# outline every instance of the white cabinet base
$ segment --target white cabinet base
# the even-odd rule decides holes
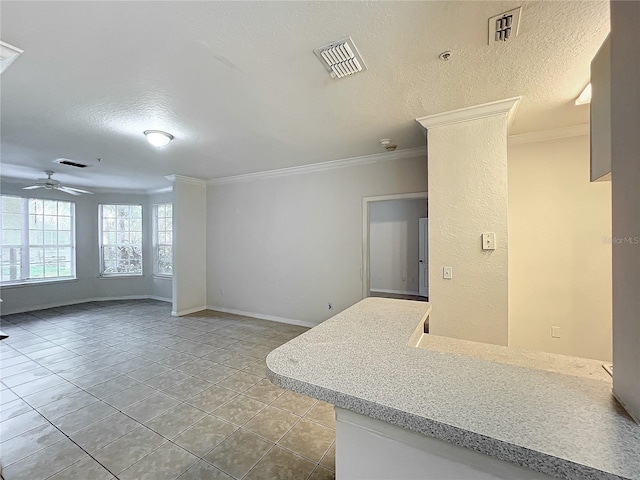
[[[394,425],[336,407],[336,480],[343,480],[437,480],[510,480],[514,479],[547,480],[552,477],[461,447],[416,433]]]

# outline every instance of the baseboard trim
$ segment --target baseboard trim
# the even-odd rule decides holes
[[[264,314],[233,309],[211,305],[205,307],[210,310],[256,318],[266,320],[282,323],[312,328],[318,325],[315,323],[294,319]]]
[[[173,316],[182,316],[202,311],[207,309],[208,308],[206,305],[204,306],[195,307],[178,311],[172,311],[171,314]]]
[[[370,291],[372,292],[383,293],[396,294],[415,295],[419,295],[419,291],[411,291],[397,290],[377,289],[371,288]]]
[[[147,298],[154,300],[161,301],[169,303],[172,303],[172,298],[156,296],[150,296]]]
[[[76,300],[72,300],[61,302],[55,302],[47,304],[36,305],[14,309],[1,308],[2,315],[8,315],[42,310],[52,308],[75,305],[92,302],[122,300],[151,299],[171,303],[171,299],[168,299],[161,297],[146,295],[131,295],[127,296],[101,297],[95,297]]]

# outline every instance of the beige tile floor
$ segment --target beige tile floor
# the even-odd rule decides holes
[[[272,349],[304,332],[306,328],[209,311],[179,318],[172,317],[166,303],[147,300],[119,302],[97,302],[2,317],[1,329],[11,337],[0,342],[0,455],[4,480],[158,480],[261,479],[322,480],[335,478],[335,428],[333,406],[274,386],[265,377],[265,357]]]

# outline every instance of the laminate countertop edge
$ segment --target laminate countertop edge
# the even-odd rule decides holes
[[[267,356],[267,376],[276,385],[406,429],[562,479],[640,479],[640,429],[613,398],[609,382],[484,359],[441,350],[440,342],[450,348],[459,343],[462,352],[475,343],[433,337],[434,348],[430,349],[428,335],[420,349],[411,346],[420,342],[419,331],[431,308],[428,303],[376,298],[368,298],[276,349]],[[501,355],[523,356],[518,350],[498,350]],[[582,366],[581,359],[566,358],[574,365]],[[482,352],[492,347],[479,343]]]

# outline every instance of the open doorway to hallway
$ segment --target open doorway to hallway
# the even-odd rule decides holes
[[[366,220],[364,250],[366,255],[365,268],[366,275],[364,296],[369,296],[428,301],[428,266],[427,201],[426,194],[408,194],[383,197],[373,197],[366,199],[363,205]]]

